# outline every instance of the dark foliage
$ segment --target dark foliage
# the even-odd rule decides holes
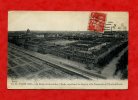
[[[128,42],[126,42],[121,45],[110,51],[108,54],[101,58],[99,58],[97,64],[100,66],[98,67],[103,67],[108,64],[109,64],[109,62],[121,52],[128,44]]]
[[[126,79],[128,75],[127,64],[128,66],[128,49],[120,58],[118,61],[118,63],[116,65],[116,70],[114,74],[114,75],[118,75],[116,74],[120,71],[122,74],[122,79]]]

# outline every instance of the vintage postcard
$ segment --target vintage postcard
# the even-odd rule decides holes
[[[88,11],[9,11],[8,14],[8,65],[7,75],[8,73],[7,85],[8,89],[128,89],[128,32],[129,28],[128,21],[129,23],[129,18],[128,12],[89,11]]]

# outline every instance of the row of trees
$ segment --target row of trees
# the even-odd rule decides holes
[[[115,57],[119,55],[118,54],[128,45],[128,42],[124,42],[124,43],[120,45],[112,50],[106,55],[98,59],[97,64],[100,68],[102,68],[106,65],[110,63],[109,62]]]
[[[120,58],[118,61],[118,63],[116,65],[116,69],[114,75],[117,75],[118,72],[121,72],[122,76],[120,77],[123,79],[127,79],[128,75],[128,71],[127,67],[128,63],[128,49]]]

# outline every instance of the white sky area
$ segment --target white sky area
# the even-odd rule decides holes
[[[88,27],[89,20],[90,14],[92,12],[88,11],[11,11],[9,12],[8,13],[8,31],[20,31],[29,29],[32,30],[49,31],[87,31]],[[115,25],[116,23],[118,27],[123,23],[126,28],[127,31],[128,29],[128,20],[129,22],[128,13],[126,12],[101,12],[107,14],[106,22],[111,21],[113,21]]]

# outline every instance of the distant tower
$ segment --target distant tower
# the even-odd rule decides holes
[[[30,34],[32,32],[28,29],[27,28],[26,34]]]
[[[31,32],[28,28],[25,35],[25,40],[26,42],[31,39]]]

